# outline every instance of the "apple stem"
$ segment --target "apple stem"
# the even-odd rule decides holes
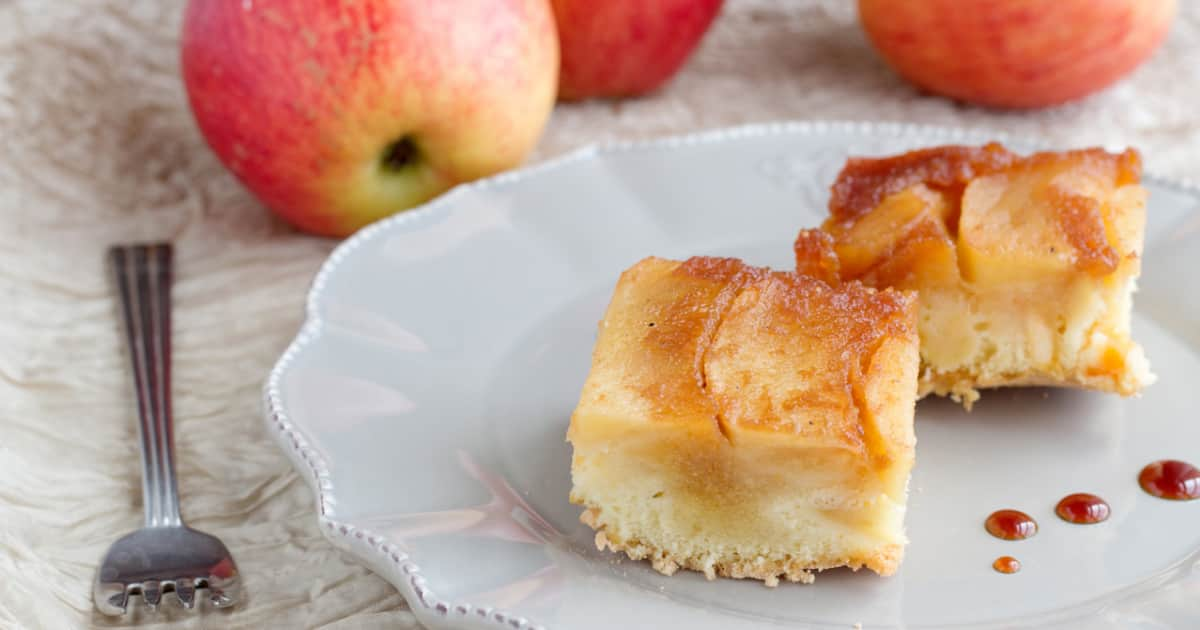
[[[390,171],[397,171],[402,170],[414,162],[418,155],[418,148],[410,136],[404,136],[388,145],[382,153],[381,164],[384,169]]]

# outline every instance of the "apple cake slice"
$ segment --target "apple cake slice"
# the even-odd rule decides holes
[[[571,501],[586,507],[580,519],[596,530],[596,545],[643,559],[668,576],[681,567],[716,576],[811,582],[813,571],[835,567],[868,568],[887,576],[898,568],[906,541],[903,526],[908,478],[914,455],[913,417],[918,363],[916,295],[889,289],[880,291],[851,282],[835,288],[817,278],[750,267],[735,259],[693,258],[683,262],[648,257],[622,274],[600,326],[591,368],[566,435],[573,448]]]
[[[883,158],[849,160],[833,185],[829,216],[818,233],[803,231],[796,243],[797,266],[876,287],[892,287],[919,292],[921,351],[920,394],[950,395],[970,406],[981,388],[1016,385],[1071,386],[1131,395],[1154,380],[1142,350],[1130,337],[1130,316],[1143,239],[1146,192],[1140,185],[1140,157],[1133,149],[1118,154],[1092,149],[1019,156],[994,143],[982,147],[944,146]]]

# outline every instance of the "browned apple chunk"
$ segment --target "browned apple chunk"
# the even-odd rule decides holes
[[[1137,195],[1125,192],[1117,198],[1117,189],[1142,191],[1141,186],[1121,184],[1113,161],[1093,158],[1071,159],[1070,155],[1059,158],[1042,155],[1007,171],[975,178],[967,186],[963,195],[959,222],[958,245],[964,279],[984,286],[1006,282],[1044,281],[1080,271],[1102,276],[1114,272],[1124,256],[1133,253],[1132,243],[1122,241],[1122,231],[1131,232],[1126,240],[1140,242],[1140,220],[1129,221],[1138,209]]]
[[[862,275],[887,256],[914,231],[941,230],[948,244],[951,240],[945,226],[947,216],[950,212],[945,197],[920,183],[885,197],[873,212],[864,215],[836,235],[835,250],[844,274],[853,277]]]
[[[893,157],[849,160],[833,186],[829,219],[821,226],[838,261],[823,265],[837,269],[843,281],[859,280],[870,286],[916,290],[920,293],[921,393],[950,394],[971,402],[978,388],[1027,384],[1074,386],[1132,395],[1154,380],[1141,350],[1130,336],[1131,296],[1140,265],[1145,215],[1145,190],[1139,185],[1140,158],[1136,151],[1109,153],[1099,149],[1037,153],[1024,158],[994,143],[983,147],[935,147]],[[802,232],[796,247],[798,269],[811,268],[819,258],[820,239]]]

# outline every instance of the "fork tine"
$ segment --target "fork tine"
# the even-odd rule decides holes
[[[192,609],[195,604],[195,587],[191,580],[185,578],[181,578],[176,581],[175,591],[178,598],[183,607],[187,609]]]
[[[108,605],[115,609],[119,609],[122,615],[127,609],[129,594],[125,589],[110,596],[107,600]]]
[[[144,580],[142,587],[142,593],[143,599],[148,608],[155,611],[161,600],[162,591],[161,590],[161,583],[157,580]]]
[[[232,597],[226,594],[220,589],[210,586],[209,591],[209,601],[215,608],[224,608],[233,605],[235,602]]]

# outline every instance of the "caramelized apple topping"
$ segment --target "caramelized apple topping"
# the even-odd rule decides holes
[[[965,281],[1015,280],[1040,274],[1068,272],[1073,269],[1100,276],[1114,272],[1124,257],[1132,255],[1121,236],[1123,188],[1139,183],[1142,161],[1134,149],[1115,154],[1096,148],[1064,152],[1044,152],[1021,157],[993,142],[982,147],[948,146],[919,150],[888,158],[850,158],[832,187],[829,218],[821,228],[832,236],[836,262],[823,262],[818,237],[802,233],[796,245],[798,266],[822,274],[836,267],[843,279],[859,279],[904,287],[935,279],[940,283],[953,280],[953,269],[944,267],[951,260]],[[935,273],[930,264],[918,264],[932,256],[943,269]]]

